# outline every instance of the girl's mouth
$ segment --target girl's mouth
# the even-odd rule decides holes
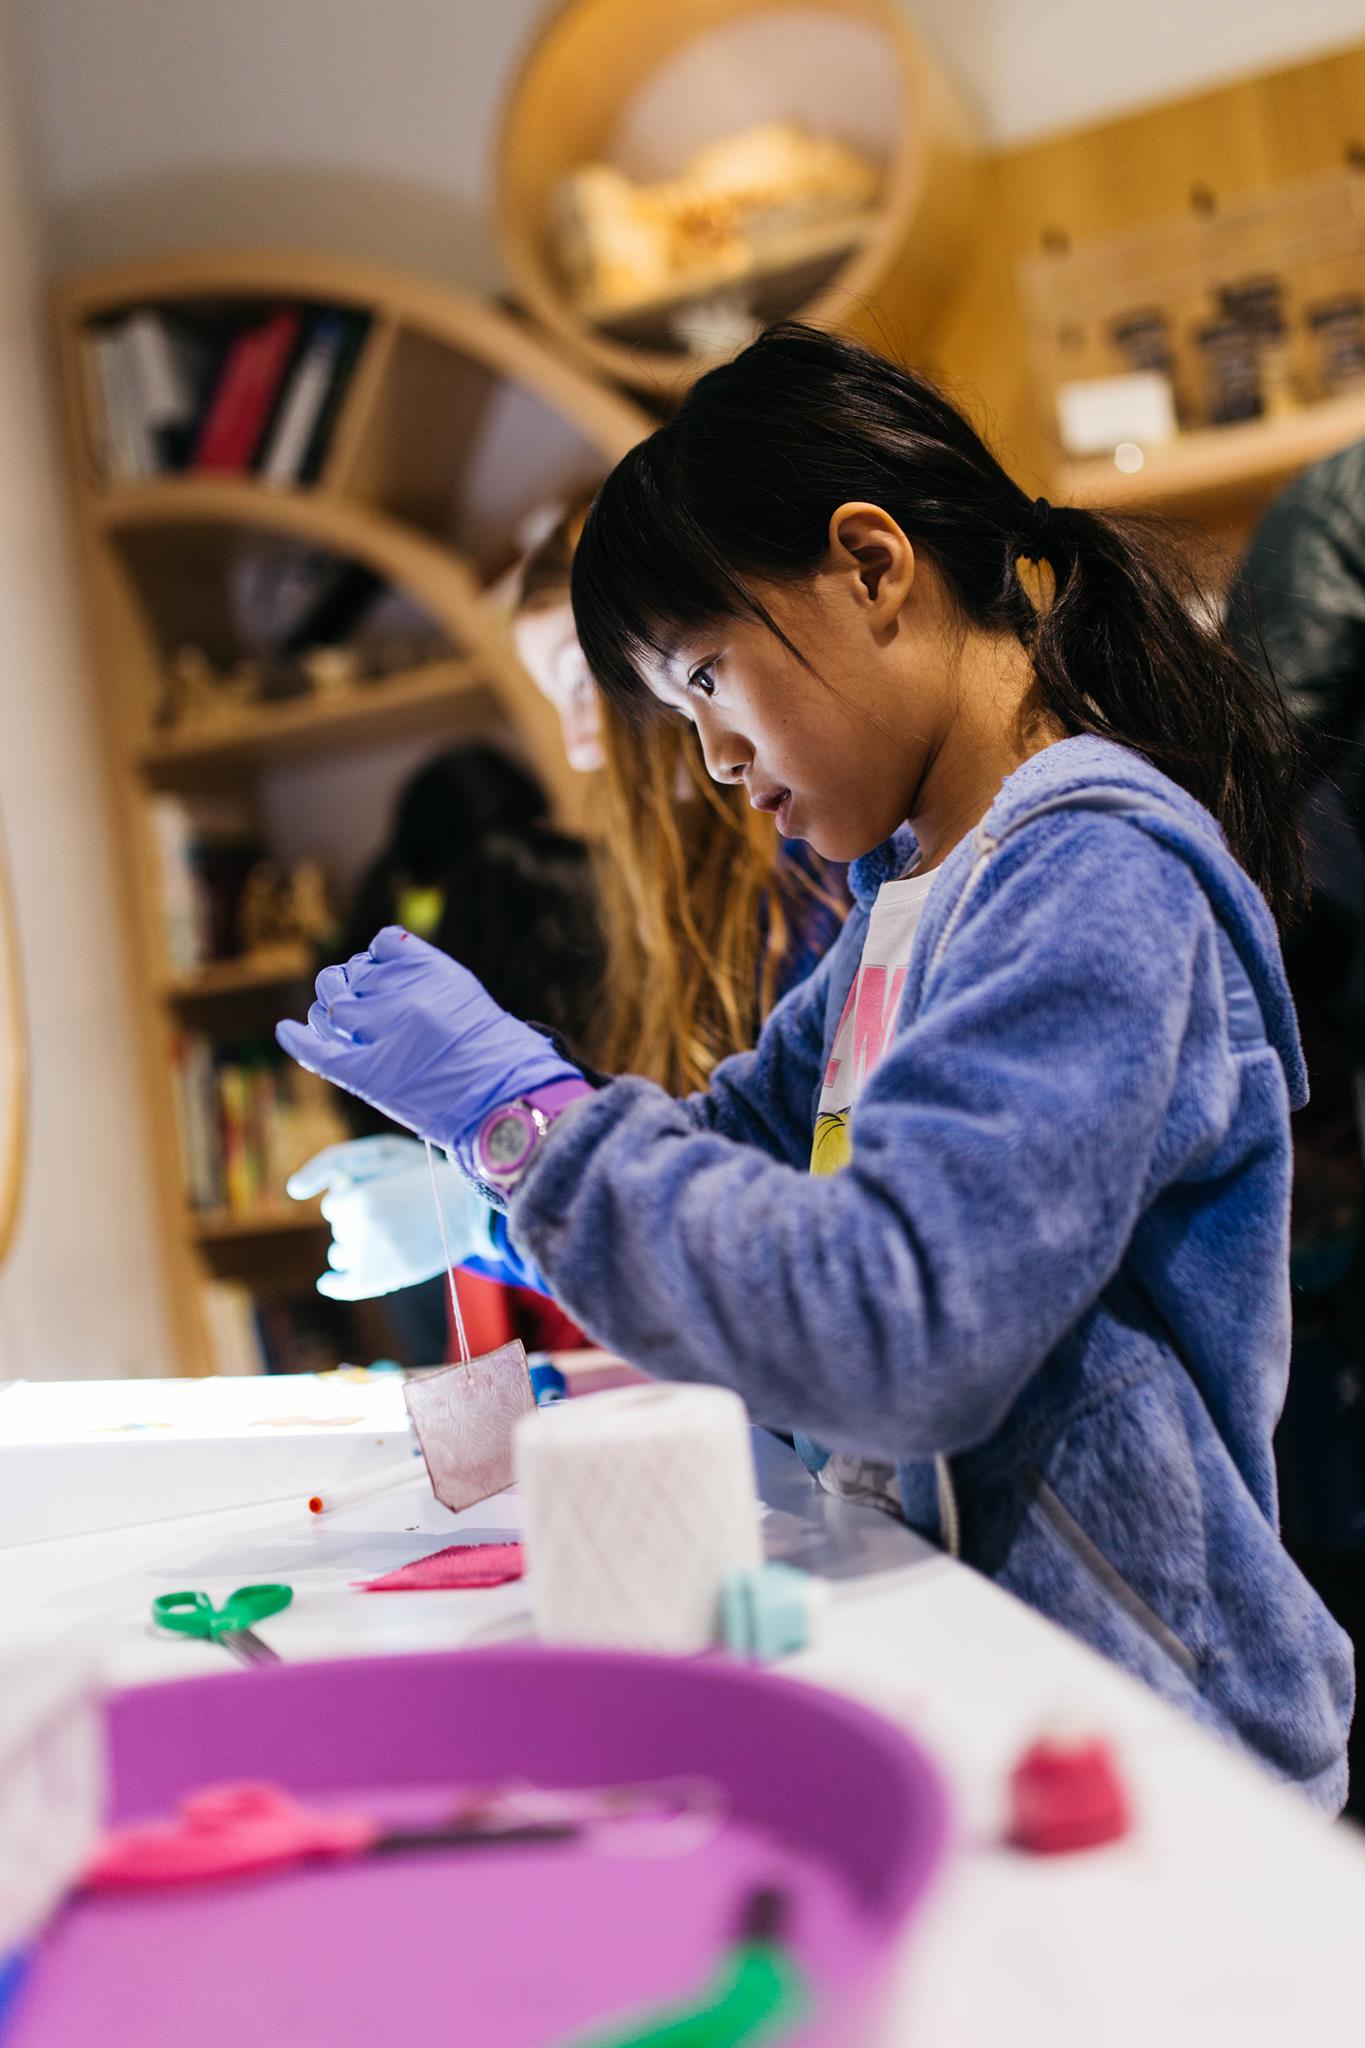
[[[759,811],[775,815],[775,819],[779,833],[789,837],[788,829],[792,798],[791,789],[778,788],[762,794],[750,792],[750,800],[752,807]]]

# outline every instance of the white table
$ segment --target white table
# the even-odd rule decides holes
[[[823,1496],[784,1445],[758,1434],[768,1551],[829,1578],[835,1592],[817,1646],[785,1664],[794,1675],[864,1698],[919,1734],[941,1759],[956,1794],[961,1842],[953,1871],[906,1957],[898,2038],[930,2048],[1132,2048],[1191,2043],[1273,2048],[1365,2038],[1360,1960],[1365,1950],[1365,1845],[1173,1712],[1137,1684],[975,1574],[943,1557],[881,1514]],[[4,1642],[94,1643],[106,1676],[122,1684],[231,1668],[221,1648],[151,1632],[147,1610],[154,1594],[196,1585],[220,1596],[240,1583],[285,1579],[297,1590],[294,1606],[259,1630],[286,1659],[421,1650],[521,1639],[530,1633],[526,1586],[356,1599],[349,1586],[452,1539],[507,1540],[520,1532],[514,1492],[452,1517],[417,1479],[320,1522],[290,1504],[225,1511],[0,1551],[0,1623]],[[1004,1777],[1021,1747],[1058,1717],[1097,1728],[1113,1740],[1134,1795],[1139,1826],[1124,1844],[1062,1859],[1031,1859],[999,1844]]]

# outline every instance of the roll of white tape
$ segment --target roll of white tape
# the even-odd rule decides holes
[[[759,1515],[749,1423],[742,1401],[723,1389],[658,1384],[627,1388],[555,1404],[519,1421],[515,1441],[516,1470],[524,1501],[530,1587],[538,1632],[544,1641],[689,1653],[707,1648],[718,1639],[722,1585],[728,1573],[760,1563]]]

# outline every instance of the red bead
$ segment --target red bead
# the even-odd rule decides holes
[[[1132,1821],[1128,1796],[1111,1749],[1102,1739],[1044,1737],[1028,1747],[1011,1773],[1011,1820],[1008,1837],[1017,1846],[1034,1853],[1049,1854],[1083,1849],[1120,1839],[1130,1831]]]

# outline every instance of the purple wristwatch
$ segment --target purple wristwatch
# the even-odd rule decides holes
[[[479,1179],[499,1194],[509,1194],[519,1183],[532,1159],[537,1155],[555,1120],[573,1101],[592,1091],[588,1082],[577,1077],[554,1083],[495,1107],[483,1118],[472,1144],[472,1162]]]

